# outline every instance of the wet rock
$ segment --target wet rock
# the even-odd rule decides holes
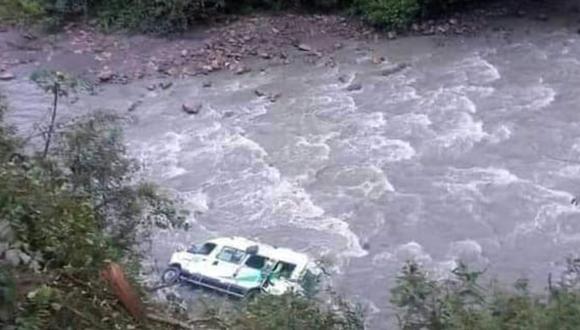
[[[262,97],[266,95],[267,94],[263,91],[259,89],[256,89],[254,92],[255,95],[259,97]]]
[[[192,115],[198,114],[202,109],[203,108],[203,104],[202,103],[192,104],[184,103],[182,106],[182,110],[186,113]]]
[[[372,59],[372,63],[377,65],[382,63],[386,60],[385,57],[374,54],[373,53]]]
[[[9,72],[4,72],[0,74],[0,81],[9,81],[15,79],[15,75]]]
[[[138,108],[143,102],[142,100],[139,100],[132,102],[130,106],[129,106],[127,111],[130,112],[132,112]]]
[[[409,64],[405,63],[400,63],[393,65],[384,69],[380,71],[380,74],[383,76],[389,76],[397,73],[405,69],[410,66]]]
[[[273,94],[268,97],[269,101],[273,103],[277,102],[277,101],[282,95],[282,93],[276,93],[274,94]]]
[[[172,87],[173,86],[173,82],[169,81],[165,82],[161,82],[159,85],[160,88],[164,90],[166,90]]]
[[[202,83],[202,87],[207,88],[208,88],[212,87],[212,82],[210,81],[205,81]]]
[[[307,44],[301,43],[296,46],[299,50],[303,51],[310,52],[313,50],[311,46]]]
[[[148,89],[146,90],[153,91],[157,89],[157,85],[153,84],[150,85],[149,84],[146,88]]]
[[[228,111],[224,113],[223,117],[226,118],[230,118],[234,116],[236,114],[232,111]]]
[[[252,71],[251,68],[247,67],[241,67],[239,68],[234,72],[238,75],[240,75],[248,73]]]
[[[100,82],[108,82],[112,80],[114,76],[114,73],[111,71],[107,69],[105,69],[99,73],[97,77]]]
[[[263,53],[259,53],[259,56],[263,59],[271,59],[272,57],[269,53],[261,52]]]
[[[371,247],[370,243],[368,242],[364,242],[362,245],[362,249],[367,250],[365,251],[369,251]]]
[[[358,91],[362,89],[363,88],[362,83],[358,82],[354,82],[345,88],[347,89],[345,90],[350,91]]]
[[[346,75],[342,75],[338,77],[338,81],[342,83],[346,83],[348,81],[348,77]]]

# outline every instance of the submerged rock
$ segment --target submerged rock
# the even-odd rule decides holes
[[[161,82],[159,85],[160,88],[164,90],[166,90],[172,87],[173,85],[174,84],[170,81],[166,81],[168,82]]]
[[[189,104],[185,103],[182,105],[182,109],[185,113],[190,114],[197,114],[202,110],[203,106],[203,104],[201,103],[193,104]]]
[[[100,82],[108,82],[113,79],[114,75],[114,74],[112,71],[108,70],[104,70],[100,72],[97,77]]]
[[[380,71],[380,74],[383,76],[389,76],[397,73],[405,69],[410,66],[409,64],[405,63],[399,63],[386,68],[385,68]]]
[[[362,89],[363,88],[362,83],[358,82],[354,82],[345,88],[347,89],[345,90],[350,91],[358,91]]]

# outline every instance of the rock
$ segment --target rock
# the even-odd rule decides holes
[[[185,103],[182,106],[182,110],[186,113],[191,115],[194,114],[198,114],[201,110],[203,108],[203,104],[201,103],[193,104],[193,105]]]
[[[337,50],[341,49],[345,46],[342,43],[338,42],[334,44],[334,49]]]
[[[299,50],[303,51],[310,52],[312,51],[312,47],[306,44],[302,43],[301,43],[296,46]]]
[[[215,71],[214,67],[210,65],[203,65],[202,67],[202,71],[207,74],[208,73],[213,72],[211,71]]]
[[[458,20],[454,18],[450,18],[452,19],[449,19],[449,24],[453,25],[457,25],[458,24]]]
[[[348,81],[348,77],[346,75],[342,75],[338,77],[338,81],[342,83],[346,83]]]
[[[413,23],[411,27],[412,31],[417,32],[421,29],[420,28],[418,24],[417,23]]]
[[[269,54],[264,52],[263,53],[259,53],[259,56],[264,59],[270,59],[273,57]]]
[[[0,81],[9,81],[15,79],[15,75],[9,72],[4,72],[0,74]]]
[[[97,77],[100,82],[108,82],[113,79],[114,75],[114,74],[112,71],[108,70],[104,70],[100,72]]]
[[[358,91],[362,89],[363,88],[362,83],[358,82],[355,82],[346,87],[347,92],[348,91]]]
[[[20,251],[16,249],[12,249],[7,251],[4,253],[4,258],[7,263],[15,267],[20,265]]]
[[[364,242],[362,245],[362,249],[367,250],[365,251],[369,251],[371,247],[370,243],[368,242]]]
[[[373,53],[372,59],[372,63],[377,65],[383,63],[385,61],[385,57],[374,54]]]
[[[212,82],[210,81],[205,81],[202,83],[202,87],[207,88],[212,87]]]
[[[391,31],[387,32],[387,38],[391,40],[396,39],[397,37],[397,35],[395,31]]]
[[[228,111],[224,113],[223,117],[225,118],[229,118],[234,116],[236,114],[232,111]]]
[[[181,56],[183,57],[187,57],[188,53],[188,50],[185,49],[181,51]]]
[[[267,94],[263,91],[259,89],[256,89],[254,92],[255,95],[259,97],[262,97],[266,95]]]
[[[543,13],[537,15],[536,19],[540,21],[547,21],[549,19],[547,15]]]
[[[132,112],[138,108],[143,102],[142,100],[139,100],[132,102],[130,106],[129,106],[127,111],[130,112]]]
[[[168,82],[161,82],[159,85],[160,88],[164,90],[166,90],[172,87],[173,85],[174,84],[170,81],[166,81]]]
[[[387,76],[395,74],[401,71],[410,66],[409,64],[405,63],[400,63],[393,65],[384,69],[380,71],[380,74],[383,76]]]
[[[525,17],[527,14],[525,10],[519,9],[521,10],[517,10],[516,15],[518,17]]]
[[[270,102],[275,103],[282,95],[282,93],[276,93],[274,94],[269,96],[268,98]]]
[[[153,84],[150,85],[149,84],[146,88],[148,89],[146,90],[153,91],[157,89],[157,85]]]
[[[251,68],[249,68],[244,66],[239,68],[234,72],[238,75],[246,74],[247,73],[251,72]]]

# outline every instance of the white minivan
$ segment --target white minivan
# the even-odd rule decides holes
[[[162,275],[163,282],[170,284],[183,281],[238,297],[249,297],[259,293],[278,295],[288,292],[303,293],[304,289],[303,284],[309,281],[316,281],[321,272],[319,267],[305,254],[284,248],[280,248],[239,237],[224,237],[210,240],[202,244],[194,245],[186,251],[177,252],[172,255],[169,266]]]

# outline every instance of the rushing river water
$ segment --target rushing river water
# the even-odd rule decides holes
[[[66,116],[101,107],[125,111],[133,101],[141,99],[126,130],[131,153],[144,162],[144,175],[163,186],[175,190],[192,212],[193,229],[188,232],[162,231],[155,236],[154,254],[162,265],[176,247],[214,236],[239,235],[333,259],[337,267],[333,280],[339,291],[367,306],[372,328],[380,328],[388,314],[388,288],[404,261],[413,257],[440,275],[453,268],[458,257],[477,267],[488,267],[488,274],[509,280],[526,275],[541,286],[555,263],[580,247],[580,209],[569,202],[580,190],[580,36],[565,29],[550,29],[507,40],[497,37],[447,39],[444,47],[436,46],[432,39],[416,38],[373,44],[374,51],[388,58],[382,65],[373,64],[371,51],[352,42],[339,52],[336,67],[293,64],[237,76],[227,73],[175,82],[172,89],[149,91],[145,88],[151,81],[106,87],[96,96],[84,96],[68,110]],[[46,98],[26,79],[0,85],[13,107],[8,118],[26,132],[44,115]],[[205,104],[199,115],[188,115],[180,110],[184,102]],[[254,90],[283,94],[275,103],[255,95]],[[405,69],[386,76],[380,73],[398,63],[410,64]],[[363,89],[349,91],[346,86],[359,82]],[[214,81],[211,88],[201,87],[206,79]]]

